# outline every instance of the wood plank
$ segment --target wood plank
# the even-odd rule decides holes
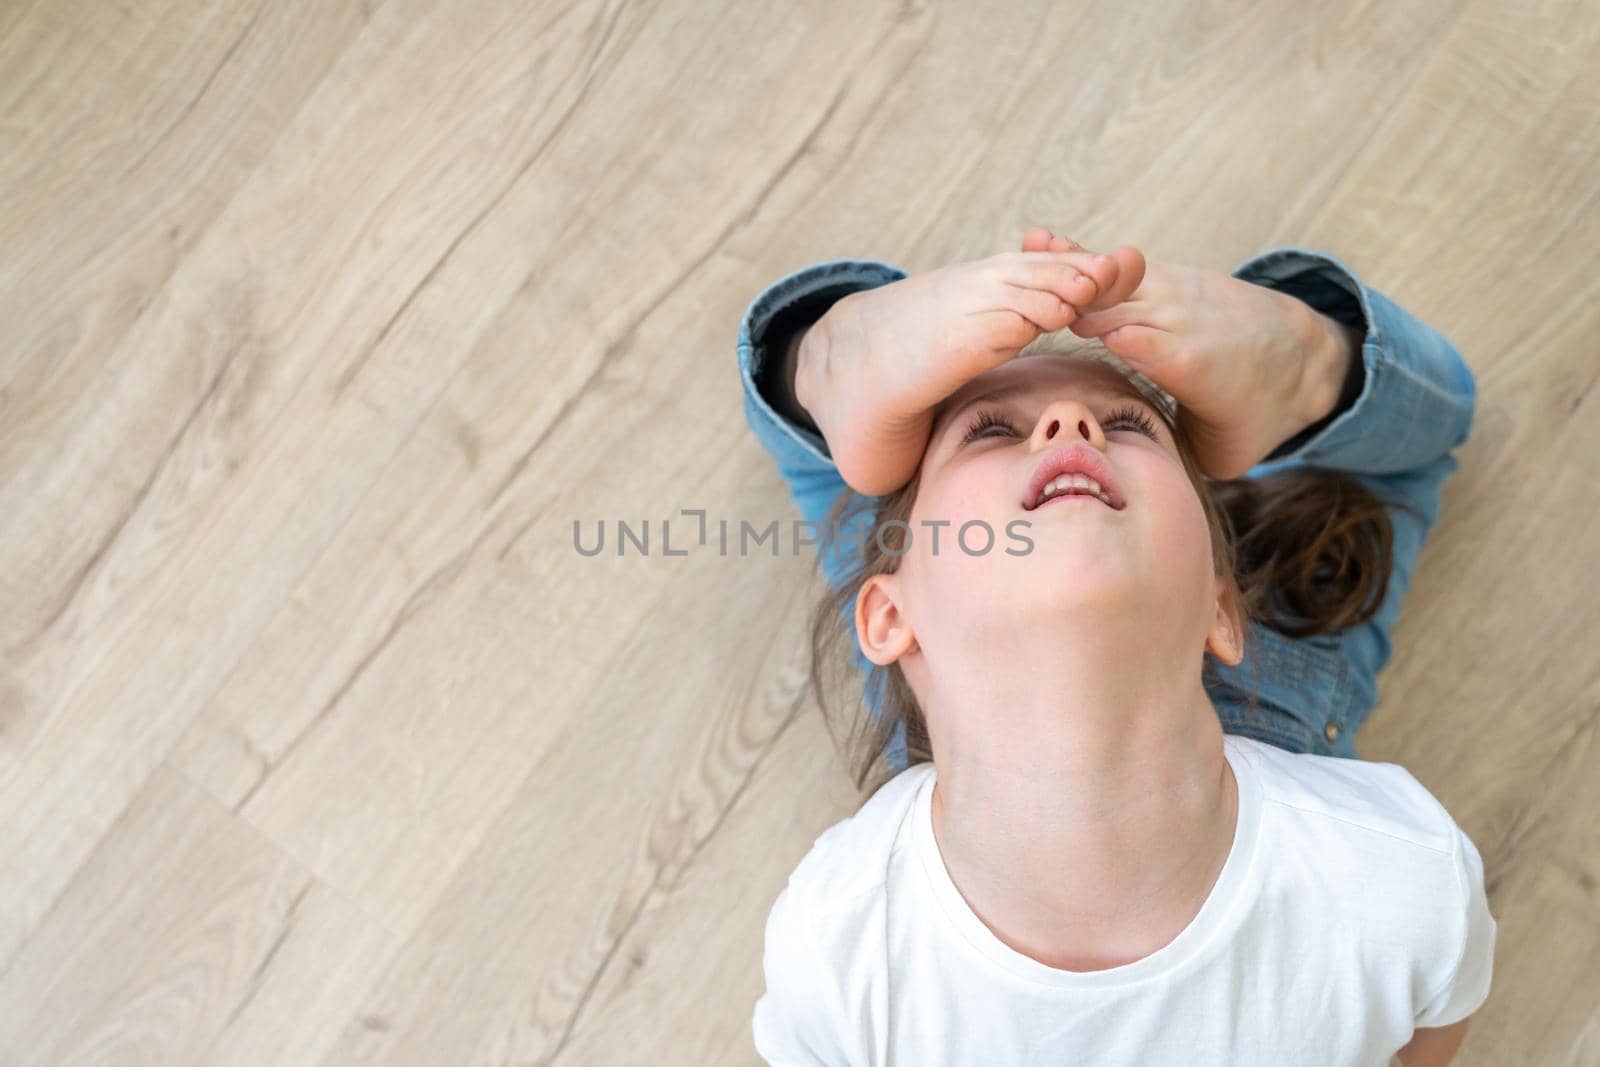
[[[559,126],[562,106],[547,112],[537,102],[579,100],[595,60],[568,49],[571,68],[544,63],[533,41],[557,48],[543,19],[508,1],[475,17],[399,3],[383,7],[124,342],[135,349],[95,425],[58,456],[52,493],[31,495],[19,481],[0,487],[0,515],[28,511],[28,537],[3,539],[5,572],[33,576],[28,555],[75,544],[73,531],[91,529],[104,541],[93,564],[69,590],[31,582],[3,622],[11,707],[3,742],[13,765],[0,784],[0,809],[12,813],[0,834],[0,960],[4,958],[281,605],[450,378],[490,315],[527,277],[514,263],[453,260],[448,276],[438,272]],[[428,100],[425,122],[394,101]],[[416,299],[430,276],[451,280]],[[462,100],[486,101],[463,122]],[[570,15],[564,32],[585,33]]]
[[[174,1065],[211,1062],[262,1064],[305,1063],[322,1054],[378,969],[398,945],[391,933],[333,892],[181,776],[162,766],[155,773],[0,979],[0,1058],[13,1067],[109,1062]]]

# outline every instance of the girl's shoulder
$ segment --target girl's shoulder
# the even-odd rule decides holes
[[[882,891],[888,878],[892,856],[909,842],[910,819],[922,786],[932,778],[933,764],[923,763],[907,767],[877,789],[854,813],[830,826],[814,839],[812,846],[788,878],[790,884],[800,888],[817,909],[844,906],[864,894]]]
[[[1258,777],[1264,808],[1296,813],[1298,817],[1326,821],[1405,842],[1435,852],[1450,853],[1454,849],[1458,826],[1438,798],[1403,766],[1395,763],[1287,751],[1249,737],[1227,735],[1229,745],[1242,754]]]

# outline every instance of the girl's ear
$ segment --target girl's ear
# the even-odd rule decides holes
[[[1243,660],[1245,624],[1242,609],[1237,598],[1220,576],[1216,581],[1216,606],[1214,620],[1207,636],[1206,647],[1217,658],[1230,666],[1237,666]]]
[[[896,574],[877,574],[868,579],[857,594],[855,609],[855,626],[859,644],[866,659],[879,666],[886,666],[896,661],[915,646],[915,637],[908,618],[902,613],[896,601],[899,594]]]

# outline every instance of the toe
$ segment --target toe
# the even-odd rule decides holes
[[[1085,273],[1080,273],[1069,283],[1070,297],[1070,302],[1081,309],[1090,305],[1101,291],[1101,286],[1092,275]]]
[[[1095,286],[1095,298],[1092,307],[1101,308],[1116,302],[1109,297],[1115,293],[1120,280],[1121,264],[1115,259],[1105,259],[1095,255],[1090,250],[1080,249],[1073,258],[1073,265],[1078,271],[1092,279]]]
[[[1022,244],[1022,252],[1048,251],[1052,239],[1052,235],[1049,230],[1043,227],[1033,227],[1028,230],[1024,236]]]
[[[1123,245],[1107,253],[1097,254],[1086,271],[1094,275],[1099,287],[1099,296],[1084,311],[1101,310],[1115,306],[1129,299],[1138,289],[1145,275],[1146,262],[1141,252],[1133,246]]]

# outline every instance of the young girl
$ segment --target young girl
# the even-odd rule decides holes
[[[870,705],[849,742],[858,785],[885,767],[858,811],[819,836],[771,907],[753,1036],[770,1064],[1446,1064],[1489,988],[1495,934],[1478,851],[1431,794],[1401,766],[1357,760],[1351,739],[1372,705],[1398,607],[1474,410],[1474,378],[1451,344],[1325,254],[1291,247],[1257,256],[1229,275],[1150,262],[1129,246],[1102,257],[1036,228],[1019,252],[912,276],[871,259],[824,262],[779,279],[748,307],[738,340],[747,418],[823,539],[819,564],[835,592],[816,614],[813,681],[822,700],[830,628],[853,638]],[[1022,353],[1036,337],[1069,328],[1093,350]],[[852,509],[872,522],[846,536]]]

